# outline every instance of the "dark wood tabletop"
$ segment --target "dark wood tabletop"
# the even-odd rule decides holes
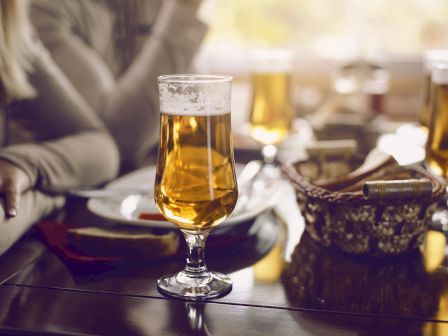
[[[238,224],[231,230],[216,232],[211,238],[206,253],[208,268],[229,274],[234,284],[231,294],[205,302],[190,302],[165,297],[158,292],[156,282],[160,276],[181,269],[184,263],[183,257],[158,260],[125,260],[98,265],[68,262],[45,244],[34,229],[0,258],[0,333],[14,335],[297,335],[448,335],[448,268],[445,260],[446,238],[441,232],[429,231],[425,242],[420,251],[398,257],[376,259],[356,258],[321,247],[304,232],[303,220],[294,201],[294,192],[286,187],[277,206],[254,219]],[[83,201],[73,201],[73,205],[53,219],[63,223],[98,223],[103,222],[87,212]]]

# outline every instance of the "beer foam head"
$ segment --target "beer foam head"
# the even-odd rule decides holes
[[[432,78],[432,82],[436,84],[448,84],[448,64],[438,64],[432,69],[431,78]]]
[[[191,75],[172,75],[160,76],[158,79],[159,87],[160,109],[162,113],[176,115],[190,115],[205,116],[225,114],[230,112],[231,104],[231,76]]]

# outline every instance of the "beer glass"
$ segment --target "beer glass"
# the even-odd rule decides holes
[[[276,146],[282,142],[289,134],[295,115],[290,93],[291,87],[291,77],[293,57],[293,53],[288,50],[263,50],[254,52],[251,56],[252,72],[251,76],[252,90],[252,102],[249,120],[249,133],[251,137],[263,146],[262,153],[265,163],[270,164],[274,162],[277,151]]]
[[[431,83],[432,85],[431,75],[433,68],[440,64],[448,64],[448,49],[429,49],[425,51],[423,61],[423,71],[424,75],[423,79],[422,96],[422,103],[420,121],[422,126],[428,129],[431,115]]]
[[[448,64],[436,64],[431,71],[431,79],[432,83],[431,92],[431,103],[430,105],[431,115],[429,119],[429,130],[426,148],[426,165],[437,174],[447,179],[448,177]],[[448,220],[447,199],[445,196],[443,207],[434,214],[433,219],[435,223],[432,223],[444,231],[448,231]]]
[[[233,149],[231,137],[230,97],[232,77],[226,76],[183,75],[159,76],[160,118],[160,137],[154,193],[155,203],[164,217],[179,227],[187,242],[187,256],[185,269],[179,272],[159,279],[158,288],[164,294],[194,300],[200,300],[220,296],[231,290],[232,282],[226,275],[208,271],[204,259],[204,247],[207,237],[213,228],[225,220],[235,207],[238,195],[238,191],[235,173]]]

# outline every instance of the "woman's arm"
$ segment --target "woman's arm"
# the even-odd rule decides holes
[[[150,148],[156,143],[158,136],[158,101],[157,76],[165,74],[185,72],[189,65],[206,32],[206,27],[195,18],[198,1],[190,1],[193,5],[184,0],[165,0],[152,30],[139,55],[120,78],[114,79],[104,62],[80,37],[72,28],[71,14],[65,11],[61,1],[45,0],[34,0],[32,10],[32,19],[43,41],[50,51],[53,58],[90,105],[98,112],[107,125],[118,145],[124,163],[131,166],[136,166],[145,158]]]
[[[61,196],[49,196],[35,189],[63,189],[67,187],[94,185],[114,177],[117,172],[119,162],[118,151],[113,141],[96,115],[78,94],[44,50],[40,47],[33,62],[34,71],[30,79],[37,92],[37,97],[11,105],[11,117],[33,135],[35,142],[13,145],[0,149],[0,192],[4,198],[0,200],[0,255],[4,252],[25,232],[42,217],[63,206],[65,199]]]
[[[94,185],[109,180],[117,174],[119,157],[115,143],[105,129],[102,122],[79,95],[55,64],[42,46],[38,46],[36,56],[33,60],[34,70],[29,79],[37,92],[36,97],[11,105],[11,117],[33,135],[34,143],[16,144],[0,149],[0,158],[11,162],[23,169],[29,177],[31,187],[61,189],[71,187]]]

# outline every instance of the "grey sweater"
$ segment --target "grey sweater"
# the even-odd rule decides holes
[[[124,64],[119,57],[121,48],[126,48],[126,45],[116,45],[115,38],[118,16],[112,0],[32,0],[31,17],[41,39],[50,52],[53,58],[81,95],[85,103],[89,105],[106,124],[117,143],[123,164],[132,168],[139,166],[147,156],[149,151],[158,139],[158,125],[159,121],[157,77],[164,74],[178,73],[187,71],[190,63],[206,32],[206,26],[196,19],[196,11],[176,0],[143,0],[137,1],[140,7],[132,23],[137,45],[130,64]]]

